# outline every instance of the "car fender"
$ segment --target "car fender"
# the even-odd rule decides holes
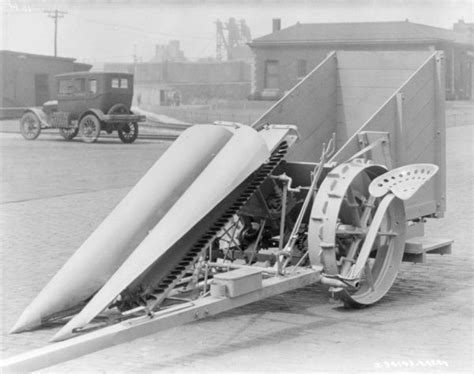
[[[31,107],[31,108],[26,109],[23,114],[29,113],[33,113],[38,119],[39,120],[42,127],[49,127],[51,126],[49,122],[49,117],[42,109],[42,108],[35,107]]]
[[[105,120],[104,119],[105,114],[99,109],[94,108],[90,108],[83,112],[79,117],[79,123],[85,115],[92,114],[96,116],[101,122]]]

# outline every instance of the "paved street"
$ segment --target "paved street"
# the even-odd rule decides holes
[[[206,320],[179,327],[98,352],[50,368],[44,372],[182,372],[235,371],[388,372],[473,372],[473,269],[472,254],[474,207],[473,195],[474,163],[473,145],[474,126],[459,126],[448,129],[448,211],[444,219],[429,222],[426,229],[427,235],[455,238],[452,256],[429,256],[426,264],[405,264],[393,288],[381,302],[370,308],[349,311],[329,302],[326,293],[317,285],[311,286],[240,308]],[[7,331],[30,301],[170,144],[164,141],[138,139],[134,145],[124,145],[117,138],[103,139],[97,144],[85,144],[79,141],[65,142],[57,135],[42,135],[37,141],[27,142],[17,134],[3,132],[0,136],[1,178],[0,190],[1,332],[1,350],[3,358],[42,346],[58,331],[58,326],[16,335],[8,335]]]

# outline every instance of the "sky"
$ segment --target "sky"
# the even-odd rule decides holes
[[[135,53],[141,61],[148,61],[153,57],[155,44],[167,44],[169,40],[179,40],[186,57],[193,59],[215,56],[216,49],[215,32],[215,21],[219,19],[224,21],[231,17],[246,20],[254,38],[270,33],[273,18],[281,18],[283,28],[297,23],[399,21],[407,19],[412,22],[448,28],[460,19],[473,23],[474,0],[283,0],[222,0],[197,0],[157,1],[151,5],[151,1],[130,0],[134,5],[125,5],[125,0],[78,0],[74,1],[60,0],[53,1],[41,0],[0,0],[0,49],[49,55],[53,55],[54,21],[43,11],[57,9],[68,12],[58,22],[58,56],[73,57],[79,61],[100,64],[104,62],[131,62]]]

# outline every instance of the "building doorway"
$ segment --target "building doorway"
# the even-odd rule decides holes
[[[48,74],[35,74],[35,105],[39,106],[45,104],[43,103],[49,100],[50,100],[49,85],[49,78]]]

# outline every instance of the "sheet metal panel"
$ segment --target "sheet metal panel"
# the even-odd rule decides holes
[[[355,133],[338,151],[333,157],[331,161],[343,162],[360,149],[357,134],[363,131],[388,131],[390,142],[390,152],[394,167],[402,166],[407,164],[424,162],[437,164],[442,171],[418,191],[411,199],[406,202],[407,212],[407,219],[411,219],[434,214],[442,215],[445,208],[445,182],[444,117],[444,102],[440,109],[438,107],[443,95],[440,83],[442,77],[437,78],[436,64],[440,63],[439,53],[434,52],[418,68],[393,94]]]
[[[335,53],[331,53],[328,57],[282,98],[256,121],[252,126],[257,129],[261,129],[266,124],[292,124],[297,126],[300,136],[300,140],[289,152],[286,159],[290,161],[303,161],[314,162],[318,161],[322,150],[322,144],[331,138],[332,133],[336,131],[336,60]]]

